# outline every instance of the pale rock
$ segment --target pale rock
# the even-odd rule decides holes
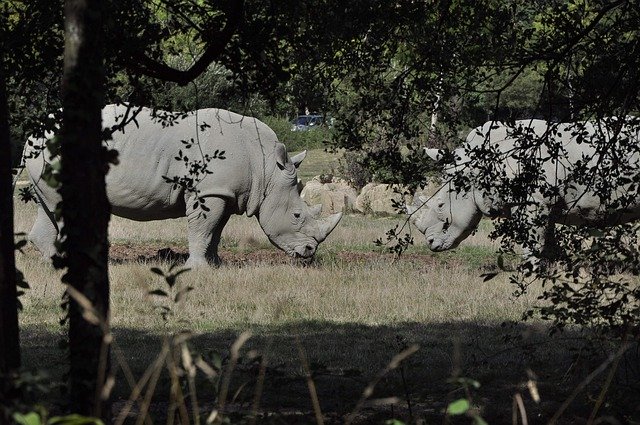
[[[348,211],[353,211],[357,194],[355,189],[349,185],[347,181],[341,178],[332,177],[328,183],[325,176],[316,176],[306,183],[301,193],[302,198],[308,205],[322,204],[322,213],[324,214]]]

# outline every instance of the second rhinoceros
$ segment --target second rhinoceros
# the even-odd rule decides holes
[[[341,212],[321,220],[319,207],[308,207],[298,194],[296,169],[305,156],[306,151],[290,158],[283,144],[278,142],[276,135],[267,125],[257,119],[218,109],[205,109],[185,114],[174,120],[171,114],[163,113],[165,120],[149,109],[109,105],[102,110],[103,127],[114,131],[107,145],[118,152],[119,164],[111,167],[106,177],[106,187],[113,214],[138,221],[159,220],[186,216],[188,223],[189,267],[219,262],[218,249],[222,230],[232,214],[245,214],[257,217],[260,225],[272,243],[293,257],[311,258],[319,245],[335,227],[341,218]],[[55,245],[60,223],[56,223],[51,212],[60,200],[60,195],[43,181],[42,175],[51,157],[46,149],[42,154],[26,160],[26,167],[40,203],[37,216],[29,237],[44,256],[49,257],[56,253]],[[185,186],[173,184],[171,179],[193,176],[195,163],[206,166],[193,185],[198,190],[185,190]],[[134,117],[120,125],[124,116]]]
[[[637,118],[629,117],[623,119],[608,119],[599,123],[591,122],[550,124],[542,120],[521,120],[510,126],[496,122],[488,122],[470,132],[464,145],[453,152],[453,162],[445,167],[443,186],[430,198],[423,197],[407,209],[414,224],[424,235],[431,250],[442,251],[454,248],[475,230],[482,216],[498,216],[509,217],[516,205],[509,205],[501,196],[507,185],[534,185],[525,202],[525,215],[541,217],[542,223],[529,230],[534,237],[532,247],[525,247],[525,255],[553,257],[555,224],[598,226],[610,226],[640,219],[640,149]],[[535,182],[522,177],[530,163],[526,157],[534,158],[540,166]],[[480,187],[474,183],[480,174],[477,163],[484,169],[492,168],[494,177]],[[436,149],[424,149],[433,160],[441,160],[446,152]],[[525,151],[520,141],[526,139],[539,141],[536,148]],[[466,188],[456,188],[453,179],[460,178],[468,183]],[[534,227],[538,221],[528,220]]]

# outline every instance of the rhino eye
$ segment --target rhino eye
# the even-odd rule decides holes
[[[298,219],[299,217],[300,219],[301,213],[299,212],[294,212],[293,214],[294,218]]]

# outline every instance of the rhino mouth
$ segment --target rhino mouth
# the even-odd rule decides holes
[[[438,252],[443,251],[447,249],[444,242],[444,236],[443,234],[441,238],[436,239],[433,235],[426,237],[428,245],[431,251]]]
[[[451,235],[449,231],[450,225],[449,219],[443,222],[438,224],[434,230],[432,227],[432,230],[427,236],[427,232],[425,232],[426,239],[430,249],[435,252],[443,251],[452,248],[453,243]],[[427,229],[427,231],[431,230],[431,229]]]
[[[319,243],[316,238],[310,238],[306,241],[298,244],[292,244],[287,247],[283,250],[287,253],[286,254],[296,260],[312,260],[316,253]]]
[[[291,250],[288,254],[294,264],[304,267],[309,267],[314,263],[315,259],[315,249],[313,254],[305,256],[301,254],[295,250]]]
[[[439,252],[444,251],[451,249],[456,248],[459,243],[447,232],[443,232],[438,239],[433,236],[434,235],[427,237],[427,241],[430,249],[435,252]]]
[[[298,259],[309,259],[314,257],[318,245],[317,241],[314,245],[309,243],[302,245],[298,246],[291,251],[290,255]]]

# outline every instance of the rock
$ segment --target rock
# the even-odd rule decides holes
[[[353,211],[357,195],[356,190],[349,185],[347,181],[341,178],[333,177],[329,180],[326,175],[315,177],[307,183],[301,193],[301,196],[308,205],[322,204],[322,211],[323,215],[342,211]]]
[[[442,183],[439,178],[430,178],[424,188],[419,190],[415,193],[414,197],[420,195],[430,198],[432,196],[442,187]]]
[[[402,195],[393,190],[398,187],[401,192],[405,190],[403,186],[374,183],[369,183],[363,187],[359,195],[356,200],[355,209],[360,212],[367,214],[398,214],[397,209],[393,205],[393,201],[398,202],[402,200]],[[436,180],[432,178],[425,187],[425,188],[416,192],[416,195],[423,195],[429,197],[437,192],[441,184]],[[414,196],[409,195],[405,195],[404,199],[406,204],[410,205],[413,201]]]
[[[394,192],[394,188],[402,188],[398,185],[394,185],[373,183],[369,183],[363,187],[359,196],[357,197],[355,205],[356,210],[365,214],[397,214],[398,212],[393,206],[393,201],[402,201],[402,195],[398,193]],[[406,202],[410,202],[411,198],[407,196]]]

